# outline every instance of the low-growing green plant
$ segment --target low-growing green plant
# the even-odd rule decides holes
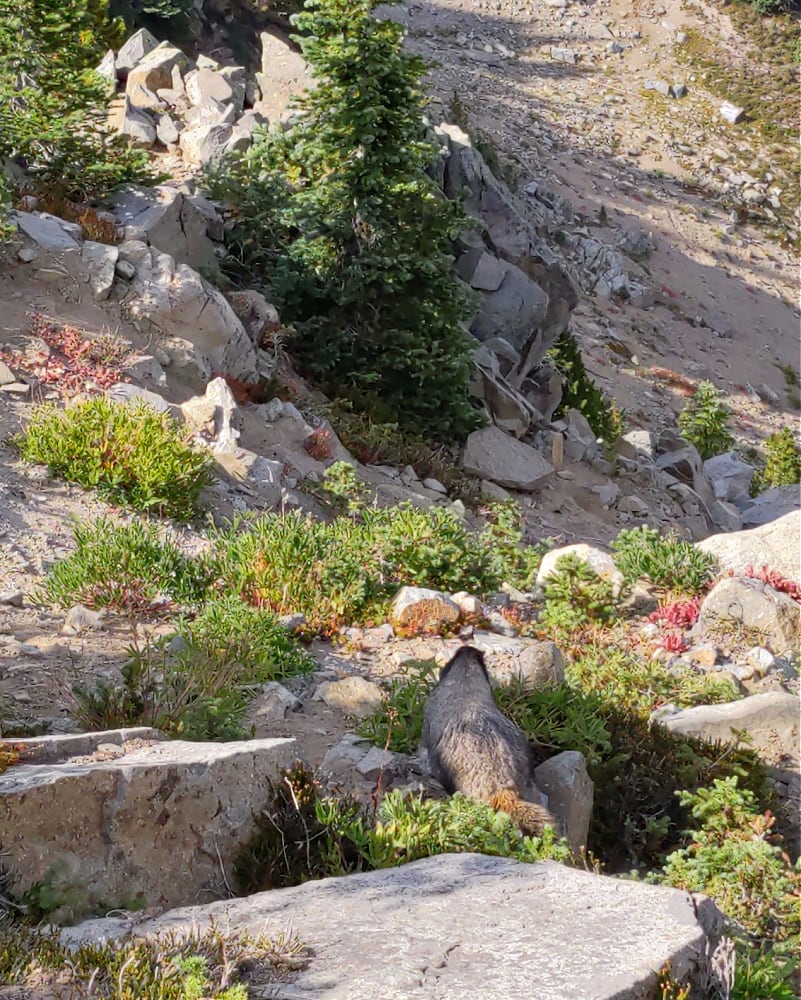
[[[787,427],[767,438],[765,449],[766,453],[765,467],[753,476],[750,493],[754,496],[766,489],[781,486],[801,484],[801,449],[796,442],[792,431]]]
[[[617,613],[614,591],[612,583],[596,574],[588,563],[573,554],[558,558],[554,571],[544,581],[545,608],[539,618],[540,626],[558,633],[569,632],[588,625],[609,623]]]
[[[120,943],[82,944],[74,948],[61,942],[57,934],[20,924],[5,929],[0,944],[0,981],[15,984],[27,995],[28,989],[39,995],[97,996],[112,1000],[236,1000],[247,1000],[250,995],[243,972],[258,969],[261,981],[303,964],[305,953],[300,941],[291,936],[283,935],[274,939],[242,932],[224,932],[216,927],[179,934],[171,933],[151,938],[134,938]]]
[[[734,978],[731,991],[731,1000],[798,1000],[801,975],[801,962],[793,957],[784,955],[769,947],[754,947],[743,941],[738,941]]]
[[[105,516],[92,522],[76,523],[73,528],[75,551],[54,563],[47,573],[44,583],[33,596],[38,602],[69,607],[77,603],[94,608],[110,608],[118,611],[143,613],[163,609],[165,605],[195,605],[201,601],[209,583],[208,574],[202,562],[188,557],[154,525],[137,520],[127,524],[116,524]]]
[[[216,537],[216,553],[212,560],[215,573],[229,589],[254,604],[279,614],[304,613],[310,632],[328,632],[341,625],[385,620],[390,600],[399,587],[409,585],[480,594],[495,592],[506,579],[516,585],[529,584],[540,553],[527,552],[519,543],[523,532],[514,526],[511,512],[504,509],[484,532],[472,532],[452,510],[440,507],[423,510],[405,504],[388,509],[361,508],[358,517],[342,516],[327,524],[295,512],[264,515],[256,519],[240,520]]]
[[[396,752],[411,754],[418,749],[422,732],[424,706],[427,697],[437,680],[439,671],[434,661],[419,661],[407,666],[404,678],[393,679],[387,688],[385,702],[380,710],[363,720],[356,729],[359,734],[373,743]]]
[[[341,512],[353,515],[359,512],[365,505],[369,496],[369,490],[365,483],[358,479],[355,468],[349,463],[344,461],[338,461],[329,466],[323,474],[322,489],[334,499],[337,507]]]
[[[799,918],[799,898],[801,894],[801,862],[791,865],[781,846],[771,842],[772,815],[762,812],[752,792],[740,786],[736,775],[714,780],[711,787],[677,791],[682,806],[690,811],[695,823],[689,833],[692,842],[667,856],[661,880],[692,892],[702,892],[711,896],[740,932],[744,931],[758,942],[797,942],[801,926]]]
[[[554,416],[565,416],[570,409],[575,409],[583,414],[596,436],[611,445],[623,431],[621,417],[615,406],[594,383],[587,373],[576,338],[566,328],[546,356],[551,360],[565,380],[560,404]]]
[[[165,414],[158,413],[143,403],[126,404],[99,397],[61,409],[47,405],[35,408],[24,431],[14,439],[24,460],[45,464],[55,474],[89,489],[94,488],[107,501],[128,505],[139,510],[185,520],[197,515],[200,492],[210,479],[211,460],[207,453],[191,446],[183,429]]]
[[[260,818],[256,834],[234,862],[238,891],[245,893],[294,884],[310,879],[397,866],[426,857],[446,853],[474,852],[532,862],[547,859],[571,861],[570,848],[548,827],[540,838],[524,837],[508,816],[458,794],[443,800],[424,799],[391,791],[383,797],[374,812],[359,806],[355,801],[322,795],[318,780],[302,765],[295,766],[273,785],[273,801]]]
[[[178,617],[173,632],[152,643],[133,642],[120,684],[101,682],[92,688],[76,687],[74,693],[77,720],[91,728],[111,728],[128,725],[149,725],[188,739],[217,740],[243,738],[242,720],[250,701],[262,683],[311,670],[314,662],[271,614],[245,604],[239,597],[230,595],[208,602],[195,617]]]
[[[698,549],[690,542],[667,535],[646,525],[635,528],[622,530],[612,544],[615,562],[629,584],[645,578],[656,586],[678,593],[693,595],[701,592],[713,581],[715,565],[714,557]]]
[[[683,437],[697,448],[701,458],[705,460],[730,450],[736,444],[729,428],[731,412],[724,400],[726,395],[709,381],[701,381],[698,385],[695,393],[679,416],[678,423]]]

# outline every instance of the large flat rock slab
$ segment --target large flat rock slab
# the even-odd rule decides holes
[[[309,964],[274,996],[313,1000],[466,1000],[645,1000],[652,996],[658,970],[669,961],[675,977],[693,976],[700,964],[708,938],[720,934],[721,915],[709,900],[695,900],[684,892],[572,870],[551,861],[529,866],[508,859],[462,854],[430,858],[398,868],[320,881],[234,900],[173,911],[155,919],[141,921],[112,918],[87,922],[63,932],[67,942],[91,941],[207,927],[213,920],[218,927],[277,933],[289,926],[310,952]]]
[[[698,543],[696,547],[715,556],[723,570],[730,570],[737,574],[743,573],[750,564],[757,570],[764,565],[794,581],[801,582],[801,511],[796,510],[785,514],[761,526],[741,531],[713,535]]]
[[[14,879],[13,889],[17,894],[42,881],[62,903],[55,916],[62,919],[83,915],[95,908],[130,907],[134,904],[165,908],[227,896],[226,881],[231,882],[233,859],[255,830],[257,816],[270,802],[270,781],[299,758],[298,747],[293,739],[262,739],[227,743],[149,742],[140,738],[116,746],[110,741],[77,747],[78,754],[52,762],[15,764],[0,775],[0,843],[6,853],[2,861]]]

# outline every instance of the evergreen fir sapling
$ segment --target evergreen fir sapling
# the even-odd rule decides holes
[[[146,153],[132,150],[107,130],[108,83],[94,71],[105,50],[119,45],[125,33],[122,21],[109,19],[105,0],[0,0],[0,159],[17,159],[35,180],[41,191],[54,197],[77,199],[102,195],[117,184],[146,177]]]
[[[210,186],[233,203],[239,217],[231,249],[250,274],[266,281],[280,312],[297,330],[291,347],[303,370],[330,393],[349,398],[359,407],[441,440],[464,436],[481,423],[468,399],[471,341],[460,325],[471,314],[472,300],[451,270],[452,240],[466,222],[460,207],[447,200],[426,173],[438,150],[424,137],[422,77],[426,64],[403,50],[401,25],[372,16],[378,0],[314,0],[293,21],[302,34],[297,37],[317,84],[297,102],[299,114],[287,131],[259,135],[252,149],[222,169]]]

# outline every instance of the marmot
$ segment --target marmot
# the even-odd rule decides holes
[[[544,797],[534,782],[532,751],[525,733],[499,710],[495,703],[483,655],[474,647],[464,646],[446,664],[425,705],[422,744],[427,751],[432,774],[443,786],[448,794],[458,792],[508,813],[525,834],[539,835],[546,824],[558,829],[555,820],[546,808],[537,802]]]

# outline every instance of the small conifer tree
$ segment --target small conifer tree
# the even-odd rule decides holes
[[[442,440],[464,436],[481,422],[466,393],[470,370],[470,338],[460,325],[471,313],[471,298],[451,272],[451,240],[466,223],[461,208],[446,199],[426,172],[438,151],[424,136],[422,76],[426,64],[403,49],[401,25],[372,16],[378,0],[313,0],[292,20],[302,34],[297,38],[317,82],[298,102],[298,114],[288,129],[262,134],[248,152],[228,163],[211,183],[213,192],[232,201],[240,220],[232,237],[231,252],[252,276],[266,282],[282,314],[297,329],[292,349],[303,370],[332,394],[348,398],[370,414]]]
[[[44,191],[56,197],[80,199],[100,195],[118,183],[143,177],[147,154],[131,150],[105,130],[108,99],[107,84],[94,70],[106,49],[120,45],[124,32],[123,22],[110,20],[106,0],[0,0],[0,159],[17,159]]]

